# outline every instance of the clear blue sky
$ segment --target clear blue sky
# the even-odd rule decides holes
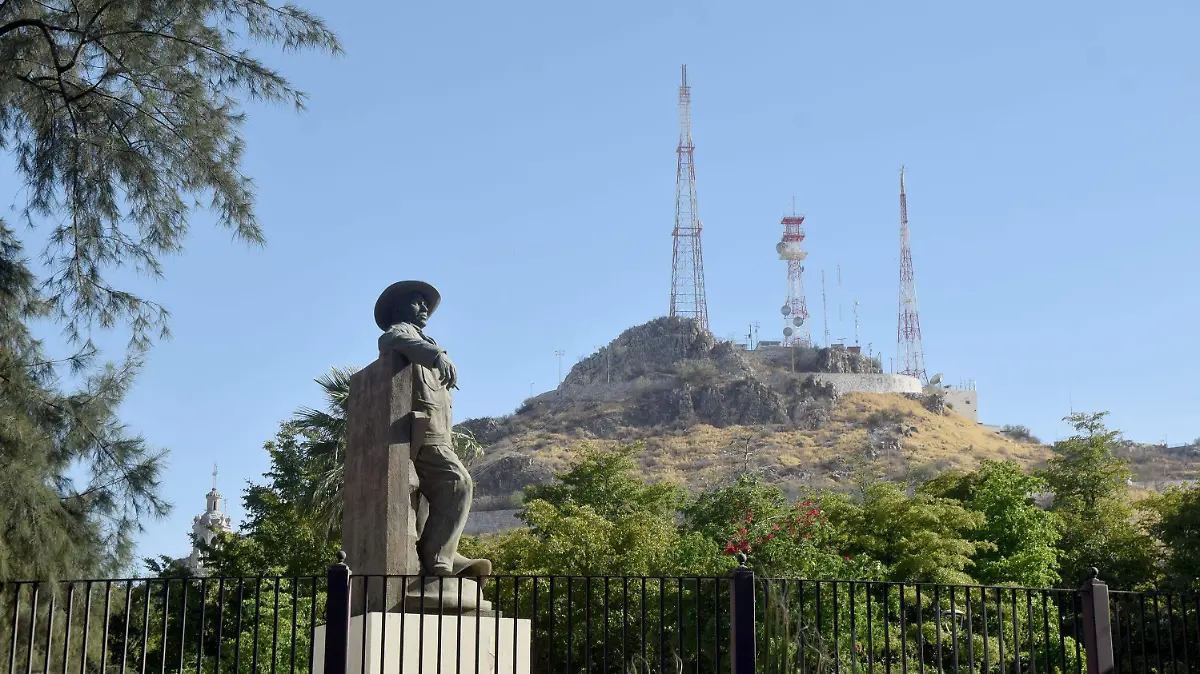
[[[894,355],[898,272],[898,167],[906,164],[914,259],[928,367],[954,381],[976,379],[983,422],[1026,424],[1046,440],[1064,436],[1068,410],[1111,410],[1111,422],[1133,439],[1178,444],[1200,435],[1197,294],[1200,73],[1200,6],[1194,2],[857,2],[353,3],[303,2],[325,17],[345,42],[345,58],[265,54],[311,96],[309,110],[249,108],[247,170],[258,182],[258,213],[269,239],[266,249],[246,249],[197,217],[188,253],[168,262],[165,281],[137,285],[173,312],[174,339],[158,346],[122,414],[130,425],[172,452],[163,487],[177,507],[171,518],[150,525],[139,552],[185,554],[190,518],[201,510],[213,460],[237,522],[243,485],[267,467],[261,445],[296,407],[321,402],[313,379],[332,365],[365,364],[376,355],[372,303],[387,283],[412,276],[438,284],[446,300],[429,327],[460,367],[457,418],[509,413],[531,392],[556,385],[556,349],[566,350],[564,369],[625,329],[667,312],[680,63],[688,63],[710,316],[717,336],[743,335],[754,320],[772,338],[785,288],[785,268],[773,252],[793,196],[808,221],[807,296],[820,334],[820,269],[830,277],[831,332],[852,337],[851,303],[859,300],[863,344]]]

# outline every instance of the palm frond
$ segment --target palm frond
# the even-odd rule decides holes
[[[292,423],[310,434],[303,446],[308,459],[308,478],[303,498],[304,506],[310,510],[328,535],[333,536],[340,530],[341,523],[345,452],[348,433],[347,415],[351,378],[358,368],[354,367],[332,367],[329,371],[314,380],[321,388],[325,399],[324,411],[302,406],[293,415]]]

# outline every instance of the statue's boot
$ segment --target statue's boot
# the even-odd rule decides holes
[[[486,559],[470,559],[456,552],[452,562],[453,575],[460,578],[474,578],[491,575],[492,569],[492,563]]]
[[[440,609],[446,613],[464,613],[477,610],[484,611],[492,611],[492,605],[490,601],[483,599],[477,582],[470,578],[425,576],[413,580],[406,592],[406,610],[433,609]]]

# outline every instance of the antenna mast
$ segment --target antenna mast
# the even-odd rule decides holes
[[[694,318],[705,330],[709,330],[704,278],[701,242],[702,223],[698,219],[690,112],[690,90],[686,78],[686,64],[682,68],[682,81],[679,91],[680,140],[677,149],[677,178],[673,254],[670,316]]]
[[[924,361],[924,355],[918,309],[909,233],[903,165],[900,170],[900,182],[901,248],[897,362],[903,367],[901,374],[917,377],[924,385],[928,383]]]
[[[828,324],[828,316],[826,296],[825,271],[822,270],[822,302],[824,331],[824,342],[826,347],[828,347],[830,343],[830,336]]]
[[[787,261],[787,294],[785,302],[781,309],[784,323],[783,334],[783,346],[792,346],[798,341],[803,344],[809,344],[811,340],[808,322],[809,314],[807,309],[802,276],[804,269],[803,262],[808,253],[801,249],[801,242],[806,238],[802,225],[805,217],[796,215],[793,200],[793,214],[780,220],[784,228],[783,238],[776,247],[781,259]]]
[[[859,345],[859,328],[858,309],[859,303],[856,299],[853,304],[854,318],[854,324],[855,346]]]

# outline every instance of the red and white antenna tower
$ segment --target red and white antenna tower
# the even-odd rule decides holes
[[[917,377],[924,385],[928,383],[924,361],[924,357],[909,234],[904,176],[904,169],[902,165],[900,172],[901,249],[897,363],[902,366],[901,374]]]
[[[696,319],[705,330],[709,330],[701,242],[702,223],[698,220],[690,110],[690,91],[686,78],[686,64],[682,68],[682,83],[679,89],[680,140],[677,149],[678,158],[672,274],[670,317],[678,316]]]
[[[787,294],[785,303],[780,310],[784,319],[783,342],[784,346],[791,346],[798,342],[808,345],[811,341],[808,322],[809,314],[807,309],[802,276],[804,269],[803,263],[808,253],[800,248],[805,235],[802,225],[805,217],[796,215],[793,202],[793,214],[782,219],[781,224],[785,227],[782,239],[776,247],[781,259],[787,261]]]

